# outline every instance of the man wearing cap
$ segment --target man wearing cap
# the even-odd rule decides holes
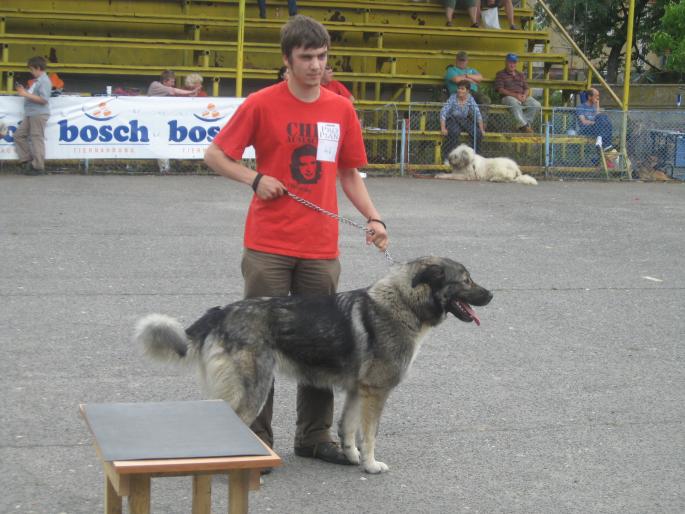
[[[457,93],[457,84],[462,81],[467,80],[470,84],[470,91],[471,95],[479,106],[485,123],[487,119],[487,106],[491,103],[491,99],[486,95],[479,91],[479,85],[483,78],[478,70],[468,66],[468,54],[464,51],[459,51],[456,56],[456,63],[447,67],[445,75],[445,85],[450,95]]]
[[[532,97],[524,74],[516,69],[518,58],[517,54],[513,53],[508,53],[505,59],[505,68],[497,73],[495,79],[495,89],[502,97],[502,103],[510,107],[511,112],[515,120],[518,132],[533,133],[532,124],[537,117],[541,109],[540,103]]]

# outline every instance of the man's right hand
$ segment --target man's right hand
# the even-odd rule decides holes
[[[279,197],[285,194],[287,190],[283,184],[277,179],[267,175],[263,175],[259,182],[255,192],[258,197],[263,200],[271,200]]]

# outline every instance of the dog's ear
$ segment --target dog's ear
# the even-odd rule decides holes
[[[419,271],[412,279],[412,286],[413,288],[422,283],[428,284],[434,289],[438,288],[444,283],[445,277],[445,272],[442,266],[431,264]]]

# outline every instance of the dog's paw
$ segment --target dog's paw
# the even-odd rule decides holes
[[[360,464],[360,453],[356,446],[343,446],[343,450],[346,457],[350,463],[355,464]]]
[[[389,467],[385,463],[378,461],[374,461],[364,464],[364,471],[371,474],[378,474],[389,471]]]

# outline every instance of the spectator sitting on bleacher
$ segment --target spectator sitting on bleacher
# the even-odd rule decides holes
[[[190,90],[181,89],[174,87],[175,81],[175,73],[171,70],[166,70],[160,74],[160,81],[153,81],[150,85],[147,92],[147,96],[197,96],[201,86],[196,86],[194,89]],[[167,174],[170,170],[170,159],[158,159],[158,165],[161,174]]]
[[[484,131],[483,120],[479,108],[470,92],[470,82],[463,80],[457,84],[457,91],[451,95],[440,111],[440,123],[442,136],[446,136],[443,146],[443,159],[446,160],[450,152],[458,145],[460,132],[465,132],[469,135],[472,145],[475,141],[475,148],[480,150]]]
[[[516,70],[518,60],[518,56],[513,53],[508,53],[505,59],[505,68],[497,73],[495,79],[495,89],[502,97],[502,103],[509,107],[516,122],[518,132],[533,133],[532,124],[537,117],[541,109],[540,103],[531,96],[529,96],[530,92],[525,75],[521,72]]]
[[[350,91],[340,82],[333,78],[333,70],[330,65],[326,65],[321,81],[321,87],[323,87],[354,102],[354,98]]]
[[[197,91],[196,96],[201,97],[207,97],[208,95],[204,90],[202,86],[203,82],[203,78],[200,74],[196,73],[192,73],[185,77],[184,82],[184,90]]]
[[[266,11],[266,0],[258,0],[259,14],[260,18],[265,19],[267,18]],[[296,0],[288,0],[288,8],[289,16],[294,16],[297,14],[298,8],[297,10]]]
[[[464,51],[459,51],[456,56],[456,64],[448,66],[445,75],[445,85],[450,95],[456,93],[458,84],[463,81],[467,81],[470,85],[470,92],[476,102],[480,107],[484,122],[487,122],[487,116],[488,106],[492,100],[486,95],[479,91],[479,85],[483,78],[478,70],[468,66],[468,54]]]
[[[579,123],[578,130],[581,135],[596,137],[601,137],[603,150],[607,151],[612,149],[612,126],[608,116],[604,113],[600,113],[600,94],[597,89],[591,88],[585,92],[586,101],[578,105],[576,109],[576,113]]]
[[[481,14],[482,10],[491,9],[497,9],[503,5],[504,5],[505,11],[509,24],[511,30],[517,30],[520,28],[515,24],[514,13],[514,9],[512,0],[480,0],[480,6],[478,19],[481,20]]]
[[[477,0],[444,0],[446,12],[446,26],[453,26],[453,21],[452,23],[455,8],[460,7],[458,8],[466,9],[469,15],[471,22],[471,27],[475,28],[479,28],[478,17],[478,11]]]
[[[201,86],[191,90],[181,89],[174,87],[175,81],[175,73],[170,70],[165,70],[161,75],[159,81],[153,81],[149,86],[147,93],[148,96],[196,96]]]

